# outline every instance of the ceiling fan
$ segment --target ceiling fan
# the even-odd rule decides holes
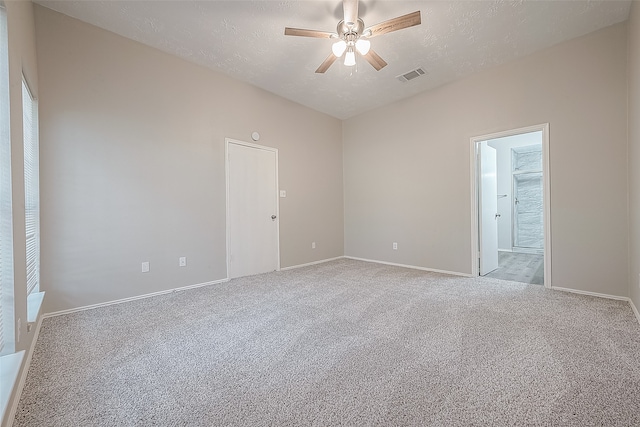
[[[338,41],[332,45],[332,52],[318,68],[315,73],[325,73],[332,64],[340,57],[345,56],[344,65],[349,66],[355,65],[356,52],[361,55],[378,71],[388,64],[374,51],[370,47],[369,39],[380,35],[421,24],[421,18],[420,11],[418,11],[394,18],[366,28],[363,20],[358,17],[358,0],[343,0],[344,19],[339,22],[335,33],[305,29],[292,28],[286,27],[284,35],[320,38],[332,38]]]

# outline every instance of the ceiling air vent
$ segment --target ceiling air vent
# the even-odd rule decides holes
[[[404,82],[405,82],[409,81],[426,74],[426,73],[422,68],[418,68],[416,69],[403,74],[396,77],[399,81]]]

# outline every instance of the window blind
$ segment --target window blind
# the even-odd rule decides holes
[[[39,154],[37,102],[33,97],[23,76],[22,87],[23,116],[24,160],[25,206],[26,257],[27,294],[39,288],[40,268],[40,244],[39,221]]]
[[[7,28],[6,11],[0,2],[0,355],[14,350],[5,346],[10,337],[13,321],[13,261],[11,171],[11,158],[9,100],[8,51]]]

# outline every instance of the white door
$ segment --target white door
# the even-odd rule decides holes
[[[232,278],[278,270],[279,266],[277,190],[277,150],[248,144],[234,143],[227,141],[228,195],[228,230],[229,250],[228,257],[229,277]]]
[[[498,233],[497,220],[498,216],[497,212],[497,161],[496,150],[484,141],[479,144],[480,157],[479,204],[479,234],[480,266],[480,275],[485,275],[498,268]]]

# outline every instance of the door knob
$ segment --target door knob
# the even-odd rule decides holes
[[[271,218],[273,220],[275,220],[277,218],[276,215],[272,215]]]

